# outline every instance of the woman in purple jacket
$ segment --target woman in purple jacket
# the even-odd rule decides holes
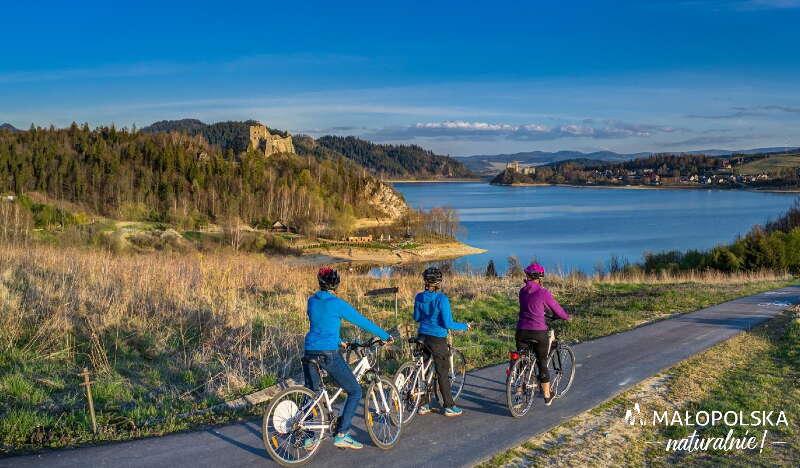
[[[550,382],[547,364],[547,357],[549,353],[550,339],[549,329],[544,316],[548,308],[558,319],[569,320],[569,316],[546,288],[541,285],[545,272],[544,268],[537,263],[533,263],[524,270],[527,278],[524,286],[519,293],[519,299],[520,309],[515,338],[517,349],[521,350],[529,347],[536,353],[542,391],[546,406],[552,403],[552,395],[550,391]]]

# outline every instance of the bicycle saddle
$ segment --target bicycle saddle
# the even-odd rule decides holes
[[[309,364],[313,364],[318,366],[322,365],[321,364],[319,360],[319,357],[315,356],[311,357],[302,356],[301,361],[303,363]]]

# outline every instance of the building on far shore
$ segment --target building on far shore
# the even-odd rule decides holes
[[[509,161],[506,166],[506,171],[519,173],[525,175],[535,175],[536,171],[536,168],[532,166],[523,166],[520,161]]]

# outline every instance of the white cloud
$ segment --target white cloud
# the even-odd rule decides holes
[[[638,137],[648,137],[658,133],[670,133],[675,131],[674,127],[645,124],[634,124],[613,120],[598,121],[591,119],[586,119],[579,122],[554,125],[539,123],[517,124],[456,120],[452,121],[428,122],[402,127],[390,127],[374,131],[369,137],[386,140],[423,138],[440,139],[471,139],[476,140],[497,139],[520,140],[552,140],[571,137],[599,139]]]

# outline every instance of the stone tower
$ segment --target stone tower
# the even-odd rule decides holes
[[[267,157],[273,154],[282,153],[295,153],[291,135],[284,137],[277,135],[272,135],[264,125],[253,125],[249,127],[249,135],[250,141],[248,150],[255,150],[261,152]]]

